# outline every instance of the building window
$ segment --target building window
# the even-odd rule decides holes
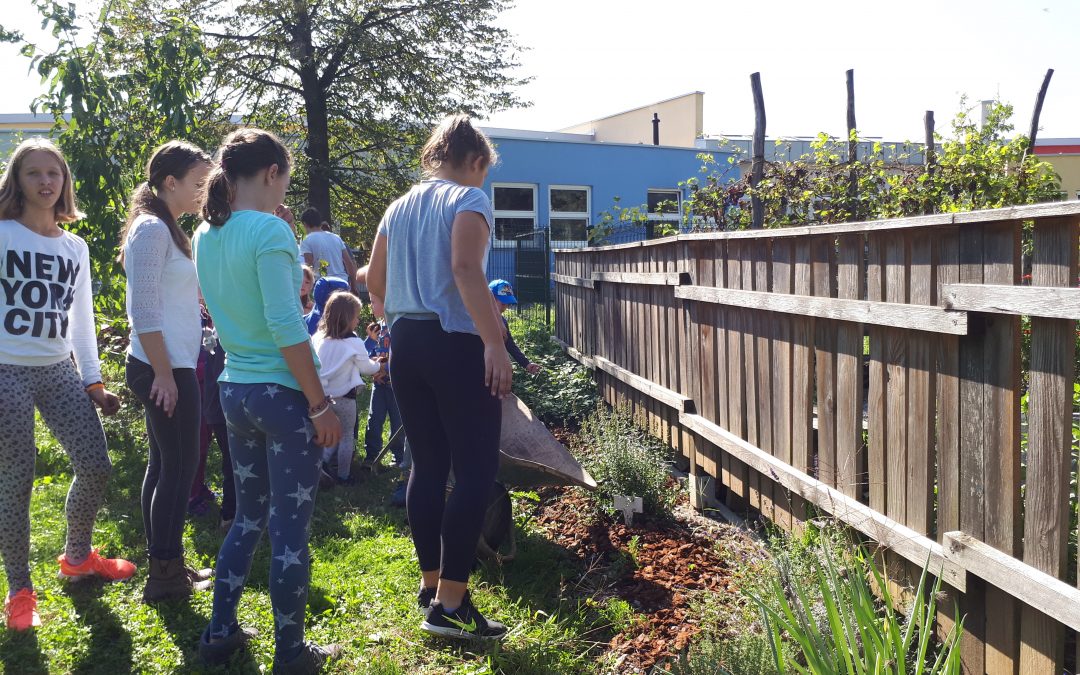
[[[647,205],[650,218],[658,220],[677,220],[681,210],[681,191],[676,189],[648,189]]]
[[[581,246],[587,244],[590,219],[590,188],[583,186],[572,186],[554,185],[549,188],[550,235],[553,246],[564,247],[576,245]]]
[[[536,186],[529,184],[497,183],[492,185],[492,198],[495,223],[495,242],[508,242],[532,232],[536,229]]]

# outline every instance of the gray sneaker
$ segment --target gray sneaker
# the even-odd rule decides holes
[[[209,633],[210,629],[208,625],[200,637],[198,652],[201,659],[208,665],[219,665],[227,663],[236,652],[244,648],[251,639],[258,634],[254,629],[239,627],[230,635],[224,639],[214,642],[210,641]]]
[[[282,662],[275,656],[273,667],[273,675],[314,675],[318,673],[326,662],[338,656],[342,650],[341,645],[333,644],[325,646],[321,646],[311,642],[305,642],[299,655],[287,662]]]

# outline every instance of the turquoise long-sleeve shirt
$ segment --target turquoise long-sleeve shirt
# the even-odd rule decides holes
[[[216,327],[219,339],[227,354],[225,368],[219,380],[244,384],[275,383],[297,390],[301,387],[289,370],[280,349],[310,340],[303,322],[299,294],[302,277],[296,241],[288,225],[274,215],[258,211],[236,211],[223,226],[217,227],[205,222],[196,230],[193,241],[193,255],[204,300]]]

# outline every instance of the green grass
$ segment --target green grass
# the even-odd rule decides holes
[[[396,475],[390,470],[374,476],[363,473],[358,485],[319,493],[311,540],[313,563],[307,622],[309,639],[345,644],[344,657],[325,672],[342,673],[599,673],[597,660],[611,636],[611,625],[627,622],[629,608],[601,607],[587,598],[562,592],[582,572],[577,561],[537,532],[529,520],[518,517],[519,558],[503,567],[485,565],[474,574],[472,584],[476,604],[512,627],[505,643],[487,649],[437,640],[422,633],[415,597],[419,574],[403,510],[388,506]],[[128,398],[119,417],[105,421],[114,468],[106,503],[99,516],[94,539],[106,554],[125,556],[141,565],[135,580],[121,584],[66,584],[57,579],[55,557],[63,550],[64,501],[71,473],[66,456],[41,424],[38,431],[39,456],[32,505],[32,568],[43,624],[38,630],[20,634],[0,630],[0,667],[6,673],[255,673],[272,668],[272,617],[267,586],[269,547],[265,538],[259,547],[240,609],[240,622],[260,631],[248,651],[227,668],[205,669],[195,653],[198,639],[210,616],[212,593],[199,591],[192,600],[151,607],[139,602],[146,572],[138,494],[145,463],[145,432],[138,407]],[[185,535],[188,562],[211,567],[222,539],[214,512],[187,524]],[[212,448],[207,472],[213,488],[220,486],[217,449]],[[113,384],[122,379],[114,363],[106,371]]]

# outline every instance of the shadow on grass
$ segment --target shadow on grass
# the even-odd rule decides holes
[[[130,633],[124,628],[108,605],[101,596],[104,583],[95,579],[90,579],[66,585],[65,590],[82,622],[90,628],[90,637],[89,646],[85,654],[72,668],[73,673],[100,673],[105,672],[118,673],[131,672],[133,665],[133,646]]]
[[[49,672],[40,648],[36,634],[31,630],[22,632],[6,631],[0,636],[0,661],[3,665],[4,672],[11,673],[19,673],[27,675],[47,674]]]

